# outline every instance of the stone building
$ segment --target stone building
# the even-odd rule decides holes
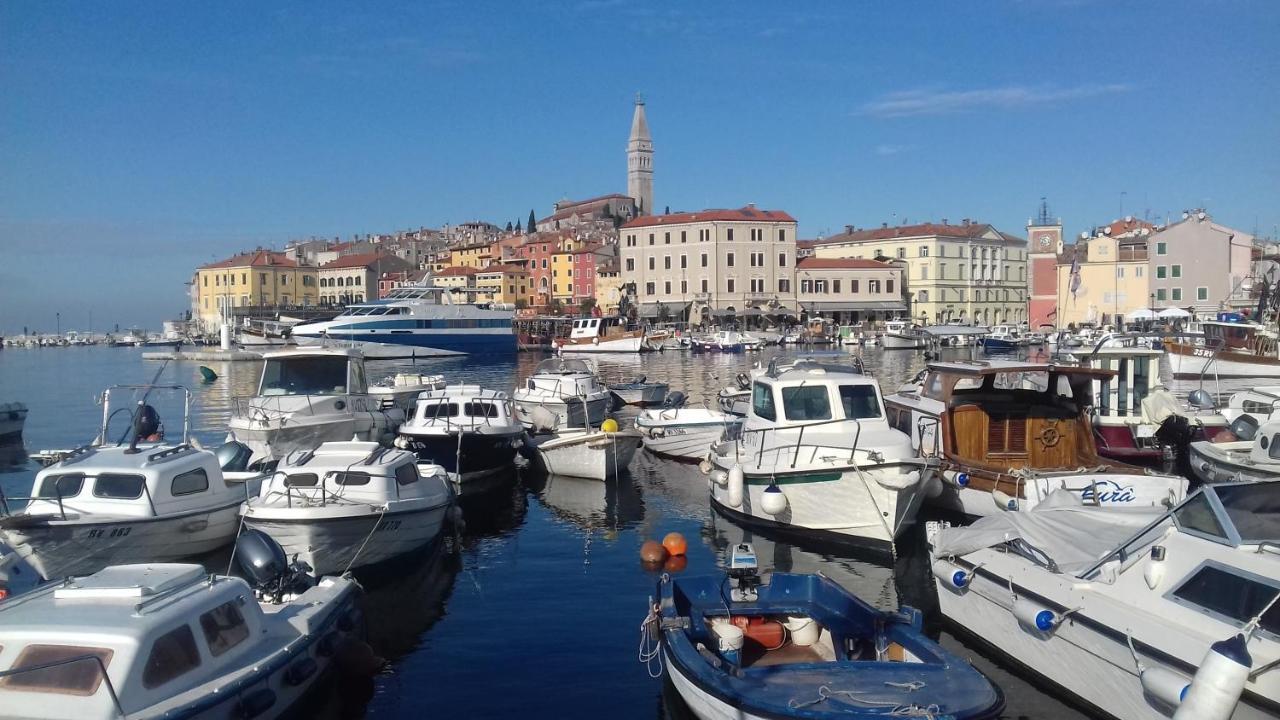
[[[385,273],[406,273],[413,270],[413,266],[397,256],[379,253],[342,256],[318,268],[319,292],[319,302],[323,305],[338,305],[380,299],[379,280]]]
[[[224,318],[230,318],[238,307],[273,308],[279,310],[315,306],[318,301],[317,268],[300,264],[285,253],[259,249],[197,268],[194,280],[198,311],[195,317],[203,331],[212,332],[220,326]]]
[[[906,265],[905,261],[807,257],[796,261],[797,309],[811,317],[815,315],[834,319],[841,325],[903,318],[906,314],[904,276]]]
[[[1072,245],[1063,244],[1056,258],[1056,296],[1052,299],[1056,312],[1049,321],[1059,328],[1088,323],[1100,325],[1112,324],[1118,326],[1134,311],[1148,306],[1150,240],[1156,228],[1149,223],[1129,217],[1098,228]],[[1030,237],[1038,255],[1042,244],[1038,240],[1038,229]],[[1035,288],[1041,287],[1037,278]]]
[[[1147,301],[1158,312],[1161,308],[1177,307],[1189,310],[1199,316],[1213,314],[1220,310],[1249,308],[1257,304],[1252,297],[1247,280],[1253,273],[1254,238],[1251,234],[1219,224],[1202,208],[1183,213],[1183,218],[1150,235],[1148,266],[1150,285]]]
[[[653,193],[653,145],[645,112],[645,104],[642,98],[637,97],[633,114],[632,124],[627,148],[628,164],[628,190],[627,195],[635,200],[636,213],[640,215],[651,215],[655,213]]]

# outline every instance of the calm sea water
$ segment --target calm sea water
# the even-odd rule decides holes
[[[361,578],[366,586],[371,645],[391,663],[370,683],[342,687],[324,698],[323,716],[390,718],[432,717],[691,718],[673,691],[648,676],[636,660],[640,624],[657,576],[640,567],[638,551],[642,541],[680,531],[689,541],[687,573],[719,572],[727,546],[745,539],[754,543],[763,568],[799,572],[821,571],[866,600],[887,609],[909,602],[936,620],[935,602],[921,531],[901,541],[896,562],[890,567],[755,535],[710,511],[705,480],[694,466],[660,460],[640,452],[627,476],[611,482],[513,476],[485,494],[464,499],[465,531],[380,577]],[[192,435],[210,447],[222,441],[233,397],[252,395],[259,369],[258,363],[211,363],[220,379],[203,384],[197,363],[144,361],[138,349],[87,347],[0,350],[0,402],[19,400],[29,405],[24,439],[29,449],[74,447],[96,436],[103,416],[94,398],[106,385],[158,383],[190,388]],[[760,356],[693,355],[675,352],[627,358],[599,358],[602,374],[610,381],[641,375],[668,382],[697,402],[713,395]],[[970,660],[1005,690],[1008,700],[1007,718],[1068,719],[1085,717],[942,631],[941,642]],[[442,373],[450,380],[509,390],[531,373],[541,356],[521,355],[512,361],[494,362],[474,358],[419,362],[420,371]],[[924,366],[920,353],[869,349],[861,354],[887,393]],[[24,463],[0,475],[6,493],[25,495],[30,489],[36,466]],[[181,428],[181,403],[154,399],[171,436]],[[408,368],[400,363],[370,363],[371,378]],[[225,557],[209,563],[225,571]]]

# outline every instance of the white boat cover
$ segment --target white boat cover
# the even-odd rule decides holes
[[[1020,540],[1053,562],[1060,572],[1075,574],[1085,570],[1167,512],[1162,508],[1105,508],[1082,504],[1076,494],[1060,489],[1029,511],[1013,511],[985,517],[966,527],[945,528],[938,535],[935,543],[936,557],[959,557],[978,550],[997,546],[1010,541]]]

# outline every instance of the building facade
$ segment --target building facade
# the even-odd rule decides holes
[[[1026,322],[1027,318],[1027,245],[1024,239],[1001,232],[989,224],[964,220],[960,225],[951,225],[945,219],[940,222],[861,230],[848,225],[844,233],[831,236],[815,244],[815,257],[871,259],[879,257],[906,261],[908,316],[921,324],[954,323],[985,325]]]
[[[468,267],[476,269],[487,267],[495,259],[493,255],[493,244],[489,242],[478,242],[451,248],[449,264],[456,267]]]
[[[221,325],[224,319],[233,316],[237,307],[268,307],[282,309],[315,306],[318,301],[318,285],[317,268],[299,264],[284,253],[259,250],[242,254],[198,268],[195,277],[198,312],[197,319],[203,331],[211,332]]]
[[[1056,326],[1058,319],[1059,288],[1058,275],[1058,256],[1062,253],[1063,239],[1061,219],[1050,216],[1047,203],[1042,201],[1038,216],[1028,221],[1027,229],[1028,245],[1027,263],[1028,267],[1028,321],[1031,328],[1038,328],[1044,325]]]
[[[1098,228],[1072,245],[1064,245],[1056,260],[1056,288],[1054,325],[1060,329],[1087,324],[1121,326],[1126,316],[1149,305],[1149,241],[1155,228],[1151,224],[1129,217]]]
[[[811,317],[817,315],[834,319],[841,325],[903,318],[908,310],[903,296],[905,291],[903,281],[906,265],[903,261],[807,257],[797,261],[796,280],[798,309]]]
[[[475,287],[485,292],[478,292],[476,298],[477,302],[493,302],[524,305],[528,303],[529,293],[529,272],[522,267],[509,264],[495,264],[481,270],[474,275]]]
[[[1201,316],[1232,308],[1241,309],[1256,305],[1256,300],[1251,297],[1248,279],[1253,273],[1254,236],[1219,224],[1203,209],[1184,213],[1183,219],[1167,226],[1150,236],[1149,274],[1150,288],[1147,301],[1158,312],[1161,308],[1180,307]]]
[[[759,210],[750,205],[736,210],[711,209],[698,212],[640,217],[621,227],[619,246],[621,272],[624,282],[635,283],[638,308],[641,317],[658,317],[663,307],[671,317],[689,315],[691,322],[710,322],[716,317],[738,314],[751,308],[778,308],[794,301],[796,220],[781,210]]]
[[[385,273],[407,273],[412,271],[412,265],[396,256],[379,253],[342,256],[320,267],[317,272],[319,285],[319,303],[323,305],[336,305],[380,299],[381,295],[379,280]]]
[[[612,194],[580,201],[572,201],[566,200],[556,203],[552,215],[537,221],[536,228],[538,232],[551,232],[588,225],[603,223],[607,225],[619,225],[634,218],[637,214],[635,198],[620,194]]]

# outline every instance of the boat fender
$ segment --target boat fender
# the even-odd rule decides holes
[[[945,559],[938,559],[932,565],[933,574],[941,584],[949,589],[963,592],[968,589],[973,576],[972,572],[964,569]]]
[[[1231,717],[1248,680],[1253,662],[1247,648],[1245,635],[1239,634],[1231,638],[1214,643],[1206,654],[1174,716],[1174,720],[1227,720]]]
[[[784,512],[788,506],[788,501],[786,495],[775,483],[771,483],[762,493],[760,507],[766,513],[776,516]]]
[[[599,345],[599,339],[600,338],[596,337],[592,339],[593,346],[594,345]]]
[[[933,499],[938,498],[942,493],[945,487],[940,475],[936,474],[931,474],[927,482],[923,487],[926,498]]]
[[[727,487],[728,483],[728,473],[723,470],[717,469],[712,471],[710,475],[711,480],[716,484],[722,487]]]
[[[699,471],[704,475],[709,475],[712,473],[713,467],[712,463],[706,458],[703,458],[698,465]]]
[[[1177,708],[1185,698],[1191,683],[1191,679],[1181,673],[1162,667],[1150,667],[1143,669],[1140,675],[1141,685],[1146,695],[1162,703],[1168,708]]]
[[[285,672],[283,678],[285,683],[290,686],[296,687],[302,684],[314,675],[318,669],[318,665],[315,659],[310,657],[305,657],[300,660],[289,667]]]
[[[1017,500],[1006,493],[997,489],[992,491],[992,497],[996,504],[1001,510],[1014,511],[1018,510],[1018,504]]]
[[[956,473],[950,473],[944,474],[945,478],[950,480],[960,487],[967,487],[969,484],[969,475],[964,472],[960,472]]]
[[[736,508],[741,507],[743,503],[745,486],[745,477],[742,467],[738,464],[734,464],[727,473],[727,480],[728,502],[729,506]]]
[[[1012,607],[1012,613],[1021,625],[1028,629],[1042,633],[1050,633],[1054,631],[1062,620],[1061,616],[1057,613],[1032,600],[1022,597],[1017,597]]]

